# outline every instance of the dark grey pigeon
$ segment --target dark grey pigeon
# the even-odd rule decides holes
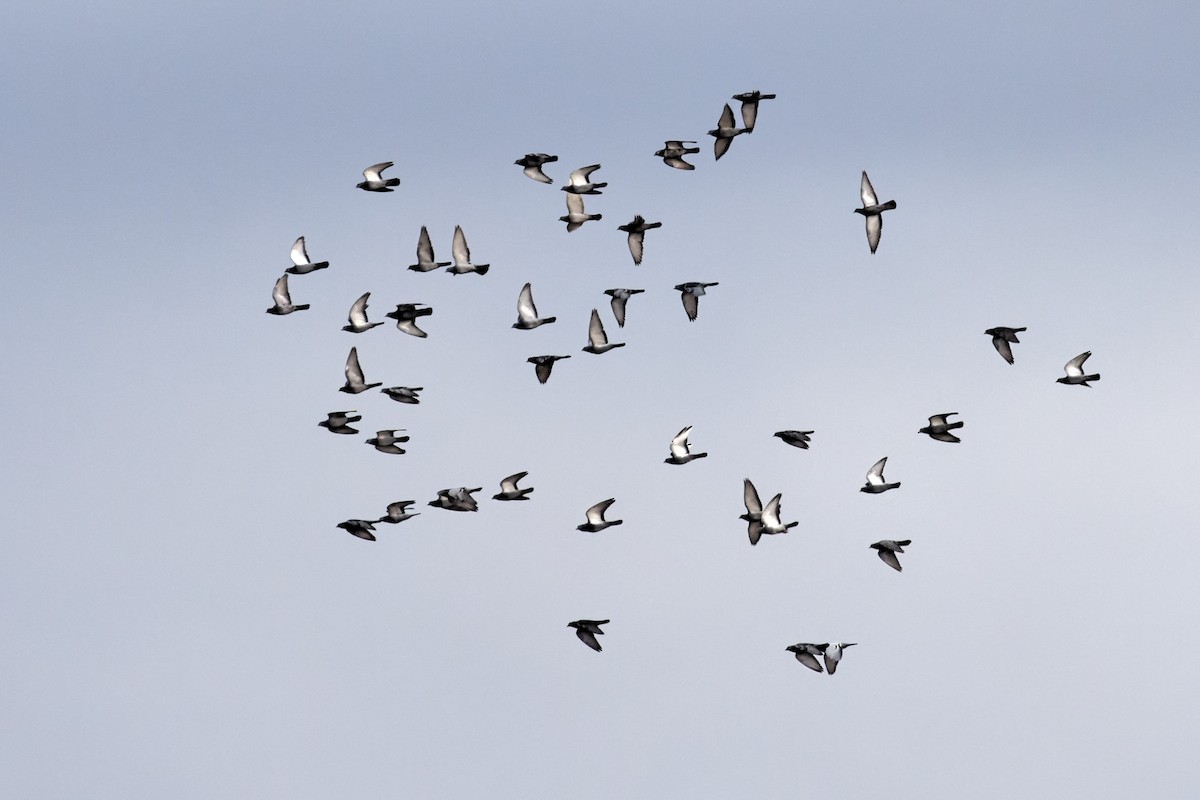
[[[453,511],[474,512],[478,510],[477,502],[471,495],[475,492],[481,491],[482,487],[471,489],[464,487],[459,487],[454,489],[444,489],[438,491],[437,498],[428,505]]]
[[[367,168],[363,171],[364,181],[356,185],[357,188],[373,192],[390,192],[394,191],[391,187],[399,185],[401,180],[397,178],[383,179],[381,173],[395,164],[389,161],[378,163]]]
[[[348,356],[345,367],[346,384],[338,390],[350,394],[357,394],[382,385],[382,381],[370,384],[365,383],[364,377],[357,354],[356,347],[352,347]]]
[[[541,170],[544,164],[558,161],[558,156],[541,153],[529,153],[513,163],[517,165],[524,167],[523,171],[526,176],[541,183],[550,184],[554,182]]]
[[[1090,388],[1089,381],[1100,380],[1100,374],[1086,374],[1083,365],[1091,355],[1091,351],[1087,351],[1071,359],[1065,366],[1066,376],[1055,381],[1068,385],[1083,385]]]
[[[699,297],[704,295],[706,288],[719,285],[718,282],[705,283],[697,282],[690,282],[677,285],[674,288],[682,293],[681,297],[684,309],[688,317],[689,321],[695,321],[698,314],[698,303]]]
[[[700,148],[686,146],[697,142],[678,140],[667,140],[663,148],[656,152],[655,156],[662,158],[665,164],[674,168],[682,170],[695,170],[694,165],[685,161],[682,156],[700,153]]]
[[[662,222],[646,223],[642,215],[635,215],[632,222],[619,226],[619,230],[627,232],[627,242],[635,265],[642,264],[644,236],[645,231],[661,227]]]
[[[786,648],[786,650],[794,653],[796,660],[808,668],[818,672],[824,672],[823,668],[818,660],[817,656],[823,656],[828,644],[797,643]]]
[[[602,219],[602,214],[588,214],[585,209],[583,198],[577,194],[568,194],[566,198],[567,214],[558,219],[567,223],[567,232],[574,232],[587,221],[598,220]]]
[[[755,125],[759,101],[776,98],[776,94],[765,94],[757,90],[736,94],[731,98],[741,102],[741,115],[746,132],[753,132]]]
[[[482,275],[487,274],[491,264],[472,264],[470,258],[470,252],[461,226],[456,226],[452,244],[452,257],[454,261],[453,265],[447,269],[448,273],[456,275],[460,274],[475,273]]]
[[[602,354],[612,349],[625,346],[625,343],[609,343],[597,310],[592,309],[589,325],[589,344],[581,349],[585,352],[596,354]]]
[[[860,192],[863,208],[855,209],[854,213],[862,214],[865,218],[866,226],[866,233],[871,253],[875,253],[881,237],[882,211],[895,209],[897,206],[894,200],[882,204],[878,202],[877,196],[865,171],[863,171],[860,186]]]
[[[810,436],[814,431],[785,430],[777,432],[773,435],[779,438],[786,444],[802,449],[809,449]]]
[[[287,273],[299,275],[307,274],[314,271],[326,268],[330,265],[328,261],[312,263],[306,251],[305,237],[301,236],[294,242],[290,253],[293,266],[286,269]]]
[[[433,309],[429,307],[421,308],[422,304],[405,303],[397,305],[395,310],[386,314],[386,317],[396,320],[398,330],[413,336],[421,338],[426,338],[428,334],[416,325],[416,319],[423,316],[429,316],[433,313]]]
[[[958,414],[955,412],[947,412],[929,417],[929,424],[917,432],[928,435],[933,439],[940,441],[954,443],[960,443],[961,439],[948,431],[964,427],[963,421],[948,422],[948,417]]]
[[[368,323],[366,310],[370,292],[365,292],[352,306],[348,315],[348,324],[341,329],[344,331],[355,333],[361,333],[383,324],[384,322]]]
[[[615,288],[606,290],[603,292],[611,298],[610,305],[619,327],[624,327],[626,316],[626,305],[629,298],[636,294],[642,293],[646,290],[639,289]]]
[[[273,307],[267,309],[266,313],[274,315],[286,315],[298,311],[310,309],[310,304],[293,304],[291,300],[288,285],[288,276],[286,272],[277,279],[272,292],[274,303]]]
[[[572,627],[576,629],[576,634],[580,640],[592,649],[598,652],[602,650],[601,646],[596,638],[596,635],[603,635],[604,631],[600,629],[601,625],[608,624],[611,620],[579,620],[568,623],[568,627]]]
[[[842,657],[844,649],[854,645],[857,643],[844,643],[841,642],[828,645],[823,653],[826,670],[829,675],[834,674]]]
[[[736,128],[732,108],[726,103],[716,128],[709,131],[708,135],[715,137],[714,146],[715,159],[719,160],[729,148],[732,139],[738,135],[748,132],[746,128]]]
[[[420,404],[418,392],[423,391],[423,387],[408,387],[398,386],[381,389],[381,392],[385,394],[395,401],[407,404]]]
[[[598,532],[612,526],[623,524],[623,520],[613,520],[611,521],[604,519],[604,514],[609,507],[615,502],[615,498],[610,498],[590,507],[586,512],[587,523],[577,526],[577,530],[588,532]]]
[[[531,284],[526,282],[519,295],[518,302],[518,320],[512,327],[521,330],[530,330],[544,324],[556,322],[556,317],[539,318],[537,310],[532,297]]]
[[[882,540],[869,546],[871,548],[876,550],[879,557],[883,562],[897,571],[903,571],[899,562],[896,554],[906,552],[902,549],[911,544],[911,540]]]
[[[528,358],[527,362],[535,365],[535,373],[540,384],[544,384],[548,381],[555,361],[572,357],[569,355],[541,355]]]
[[[675,465],[682,465],[694,460],[707,457],[708,453],[691,453],[688,439],[692,426],[688,425],[680,431],[670,442],[670,455],[663,463]]]
[[[374,531],[374,521],[369,520],[351,519],[339,523],[336,527],[345,530],[358,538],[370,541],[376,541],[376,538],[372,532]]]
[[[450,266],[452,262],[439,262],[435,258],[431,241],[426,226],[421,226],[417,248],[417,264],[407,266],[410,271],[427,272]]]
[[[1024,327],[1014,328],[999,326],[985,330],[985,335],[990,335],[994,346],[997,351],[1008,364],[1014,364],[1014,359],[1010,344],[1020,342],[1015,334],[1028,330]]]
[[[387,506],[387,514],[376,521],[378,523],[382,523],[397,524],[420,514],[418,512],[408,512],[408,508],[415,504],[415,501],[409,500],[404,500],[391,503]]]
[[[866,475],[866,484],[860,488],[861,492],[876,494],[901,486],[900,482],[892,483],[887,483],[883,476],[883,470],[887,460],[886,456],[874,464]]]
[[[387,429],[377,431],[377,435],[364,441],[373,446],[377,451],[389,454],[404,454],[407,452],[396,444],[410,441],[410,436],[402,436],[398,437],[394,434],[404,429]]]
[[[529,474],[527,471],[513,474],[501,480],[501,492],[493,496],[493,499],[503,501],[514,501],[529,500],[528,495],[534,490],[532,487],[526,488],[518,488],[516,483]]]
[[[358,412],[354,411],[336,411],[327,413],[327,419],[318,423],[318,426],[327,428],[330,432],[338,434],[356,434],[360,432],[356,429],[349,426],[349,423],[360,421],[362,416],[349,416]]]
[[[570,173],[567,185],[560,187],[562,191],[579,195],[585,194],[594,195],[603,194],[599,190],[607,186],[607,183],[592,183],[589,176],[601,167],[599,163],[574,170]]]

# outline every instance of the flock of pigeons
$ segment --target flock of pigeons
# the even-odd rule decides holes
[[[763,505],[754,484],[747,477],[742,488],[749,543],[756,546],[763,535],[785,534],[799,522],[782,522],[780,492]],[[452,262],[437,262],[428,231],[423,225],[418,238],[416,263],[407,268],[420,273],[445,268],[450,274],[487,274],[490,264],[474,264],[462,228],[456,226],[452,244]],[[760,102],[776,96],[755,91],[732,96],[741,103],[742,127],[737,127],[731,106],[726,102],[716,128],[707,133],[714,138],[714,157],[719,161],[737,136],[753,132]],[[608,183],[593,181],[600,163],[572,170],[565,185],[567,213],[561,217],[569,233],[603,215],[586,213],[583,195],[600,195]],[[266,313],[281,316],[308,309],[310,305],[291,302],[288,275],[305,275],[329,267],[329,261],[312,262],[302,235],[291,247],[292,264],[275,282],[272,307]],[[865,170],[859,182],[862,207],[853,210],[865,218],[867,243],[874,254],[880,243],[883,212],[898,207],[893,199],[881,204]],[[834,674],[846,648],[857,643],[800,643],[787,646],[799,663],[815,671]],[[389,503],[383,516],[375,519],[347,519],[336,526],[359,538],[374,542],[377,523],[398,524],[415,516],[413,499]],[[384,316],[394,320],[399,331],[422,339],[428,336],[416,323],[434,310],[419,303],[402,303]],[[450,511],[476,512],[479,504],[473,496],[483,487],[441,489],[428,505]],[[540,317],[533,299],[531,283],[524,284],[518,297],[515,329],[530,330],[556,321],[556,316]],[[695,141],[669,140],[654,154],[670,167],[681,170],[696,169],[684,157],[701,152]],[[918,432],[940,442],[957,443],[962,440],[952,432],[965,426],[961,420],[949,421],[956,411],[933,415]],[[634,265],[642,264],[645,232],[662,226],[638,215],[622,226]],[[351,347],[345,366],[344,394],[358,394],[382,386],[382,382],[367,383],[355,347]],[[382,177],[394,162],[383,162],[367,167],[357,188],[371,192],[393,192],[401,179]],[[582,351],[598,355],[626,345],[608,340],[598,309],[592,309],[588,329],[588,343]],[[515,162],[530,179],[547,185],[554,181],[542,168],[558,160],[556,155],[530,152]],[[671,440],[665,464],[682,465],[709,455],[692,451],[688,440],[692,427],[686,426]],[[578,531],[599,532],[624,521],[605,518],[616,498],[608,498],[589,507]],[[369,291],[353,302],[343,331],[360,334],[385,323],[367,321]],[[409,438],[397,429],[383,429],[365,441],[385,454],[403,455]],[[1015,363],[1011,346],[1025,329],[999,326],[985,330],[998,353],[1009,364]],[[700,297],[718,282],[690,282],[677,285],[688,320],[697,320]],[[360,432],[351,425],[363,419],[354,411],[331,411],[318,425],[335,434],[354,435]],[[1084,370],[1090,351],[1071,358],[1059,383],[1088,386],[1101,377]],[[503,478],[494,501],[527,501],[534,488],[517,486],[529,473],[519,472]],[[610,620],[579,619],[568,623],[581,641],[596,652],[602,649],[596,637]],[[903,571],[898,556],[912,540],[881,540],[868,546],[893,570]],[[627,301],[643,289],[613,288],[605,291],[617,326],[625,327]],[[876,495],[902,486],[884,479],[885,456],[868,470],[862,492]],[[555,362],[572,356],[547,354],[528,357],[540,384],[548,381]],[[393,386],[379,390],[399,403],[419,404],[422,387]],[[784,430],[773,435],[792,447],[808,450],[812,431]]]

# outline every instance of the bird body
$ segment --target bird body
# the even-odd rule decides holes
[[[688,145],[697,143],[693,141],[673,140],[667,140],[662,149],[656,151],[655,156],[662,158],[665,164],[674,168],[682,170],[695,170],[694,165],[684,160],[682,156],[700,153],[700,147],[688,147]]]
[[[470,252],[461,226],[456,226],[452,246],[452,256],[454,263],[446,271],[454,275],[465,274],[473,272],[482,275],[486,274],[491,264],[472,264],[470,260]]]
[[[741,115],[746,133],[754,132],[759,101],[776,98],[776,94],[766,94],[754,89],[754,91],[737,94],[731,98],[741,102]]]
[[[381,523],[397,524],[420,514],[417,512],[408,512],[408,508],[416,503],[410,499],[391,503],[387,507],[387,512],[385,516],[375,521]]]
[[[644,293],[645,290],[641,289],[616,288],[607,290],[603,293],[611,297],[610,306],[612,310],[619,327],[624,327],[626,316],[626,306],[629,298],[636,294]]]
[[[417,264],[407,266],[409,270],[420,272],[427,272],[450,266],[452,262],[440,262],[435,259],[431,240],[426,226],[422,225],[417,246]]]
[[[356,429],[348,424],[359,421],[363,418],[359,415],[349,416],[357,413],[354,411],[336,411],[327,413],[327,419],[318,423],[318,426],[324,427],[333,433],[340,434],[356,434],[360,432]]]
[[[875,253],[880,241],[883,211],[895,209],[897,206],[894,200],[882,204],[878,202],[877,196],[865,171],[862,171],[860,186],[860,194],[863,207],[853,211],[865,217],[866,233],[871,253]]]
[[[1100,374],[1086,374],[1083,367],[1084,362],[1091,356],[1091,351],[1087,351],[1071,359],[1064,367],[1066,376],[1055,381],[1068,385],[1082,385],[1090,387],[1089,381],[1100,380]]]
[[[528,495],[534,490],[532,487],[526,488],[518,488],[517,483],[523,478],[529,474],[526,470],[509,476],[501,480],[501,492],[493,496],[493,499],[503,501],[516,501],[529,500]]]
[[[517,165],[524,167],[523,173],[531,179],[548,185],[554,182],[541,170],[544,164],[558,161],[558,156],[541,153],[529,153],[513,163]]]
[[[719,285],[718,282],[705,283],[699,282],[689,282],[677,285],[674,288],[682,293],[681,297],[683,305],[689,321],[695,321],[698,315],[698,298],[706,294],[706,288]]]
[[[887,483],[883,476],[883,470],[887,460],[886,456],[874,464],[868,472],[866,476],[866,484],[859,490],[866,493],[878,494],[901,486],[900,482],[892,483]]]
[[[600,629],[601,625],[608,624],[611,620],[578,620],[568,623],[568,627],[576,628],[576,633],[579,639],[592,649],[598,652],[602,650],[601,646],[596,638],[596,635],[603,635],[604,631]]]
[[[377,451],[389,454],[403,454],[407,452],[396,444],[410,441],[410,436],[401,436],[397,437],[398,429],[387,429],[377,431],[376,436],[364,441],[373,446]]]
[[[306,251],[305,236],[300,236],[293,244],[290,254],[293,265],[286,269],[287,273],[298,275],[306,274],[318,270],[328,268],[329,262],[327,261],[312,263]]]
[[[822,656],[827,648],[829,644],[797,643],[786,648],[787,651],[793,652],[797,661],[812,670],[819,672],[824,672],[823,668],[818,660],[818,656]]]
[[[882,540],[872,544],[869,547],[876,550],[879,557],[883,562],[897,571],[903,571],[896,554],[905,552],[903,548],[911,544],[911,540]]]
[[[381,382],[369,384],[365,383],[364,375],[359,362],[356,347],[352,347],[348,356],[345,367],[346,384],[338,390],[350,394],[357,394],[382,385]]]
[[[358,538],[370,541],[377,540],[373,533],[374,529],[373,525],[375,521],[368,520],[350,519],[339,523],[336,527],[345,530]]]
[[[962,441],[949,431],[964,427],[963,421],[949,422],[947,418],[954,415],[958,412],[947,412],[929,417],[929,424],[925,427],[919,429],[918,433],[927,434],[933,439],[945,442],[956,443]]]
[[[586,194],[593,195],[603,194],[600,190],[608,185],[607,183],[592,183],[589,176],[601,167],[599,163],[574,170],[570,173],[567,184],[561,187],[562,191],[578,195]]]
[[[1000,326],[988,329],[984,333],[991,336],[994,347],[1004,360],[1011,365],[1014,361],[1010,343],[1020,343],[1016,334],[1028,329],[1024,327],[1014,328]]]
[[[401,180],[397,178],[383,179],[381,173],[395,164],[390,161],[377,163],[363,170],[364,181],[355,186],[365,191],[378,192],[390,192],[394,191],[391,187],[399,185]]]
[[[386,317],[396,320],[397,329],[407,334],[420,338],[425,338],[429,335],[416,325],[416,319],[423,316],[429,316],[434,312],[431,307],[419,307],[424,304],[403,303],[397,305],[395,310],[386,314]]]
[[[527,358],[527,362],[535,365],[535,373],[538,379],[539,383],[544,384],[548,381],[555,361],[572,357],[569,355],[541,355]]]
[[[640,265],[642,261],[644,237],[645,231],[661,227],[662,222],[646,223],[642,215],[635,215],[632,221],[624,225],[618,226],[618,229],[627,232],[627,242],[635,265]]]
[[[708,453],[691,453],[688,439],[692,426],[686,426],[670,441],[670,456],[663,462],[668,464],[679,465],[685,464],[696,459],[708,457]]]
[[[287,315],[297,311],[308,310],[311,304],[293,304],[291,300],[288,285],[288,276],[285,272],[277,280],[273,288],[272,295],[275,304],[265,312],[274,315]]]
[[[381,393],[385,394],[392,399],[398,402],[408,404],[419,404],[420,400],[418,395],[419,391],[423,391],[423,387],[408,387],[398,386],[381,389]]]
[[[749,132],[746,128],[736,128],[733,113],[731,108],[727,102],[715,129],[708,131],[708,135],[715,137],[714,146],[715,160],[719,160],[729,149],[732,139],[738,135]]]
[[[566,198],[567,214],[558,219],[567,223],[567,232],[574,232],[587,221],[598,220],[602,219],[602,214],[588,214],[585,209],[583,198],[577,194],[568,194]]]
[[[789,445],[802,449],[809,449],[810,436],[814,431],[785,430],[777,432],[773,435]]]
[[[477,502],[471,495],[475,492],[481,491],[482,487],[471,489],[464,487],[460,487],[453,489],[447,489],[439,490],[434,501],[429,502],[428,505],[453,511],[474,512],[478,510]]]
[[[609,498],[590,507],[586,512],[587,523],[577,526],[577,530],[588,532],[598,532],[612,526],[623,524],[623,520],[605,520],[604,515],[606,510],[615,502],[615,498]]]
[[[830,644],[825,647],[823,654],[826,671],[830,676],[834,674],[843,655],[844,649],[854,645],[857,643],[840,643]]]
[[[370,292],[366,292],[359,298],[355,301],[350,310],[348,316],[348,324],[341,329],[344,331],[355,333],[362,333],[385,323],[382,322],[368,323],[366,310]]]
[[[581,349],[585,352],[596,354],[602,354],[612,349],[625,346],[625,343],[609,343],[597,310],[592,309],[589,325],[589,344]]]
[[[532,297],[531,283],[526,283],[519,294],[518,303],[518,321],[511,327],[521,330],[530,330],[544,324],[556,322],[556,317],[539,318],[537,310]]]
[[[759,521],[761,525],[759,534],[783,534],[792,528],[797,526],[799,522],[782,523],[780,519],[781,509],[781,494],[777,494],[763,507]]]

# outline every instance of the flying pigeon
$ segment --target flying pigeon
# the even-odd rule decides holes
[[[948,422],[948,417],[958,414],[956,412],[947,412],[929,417],[929,424],[917,432],[928,435],[933,439],[944,442],[957,443],[962,440],[948,431],[963,427],[963,421]]]
[[[375,530],[373,526],[375,521],[368,520],[350,519],[339,523],[336,527],[344,530],[359,538],[370,541],[375,541],[377,537],[371,532]]]
[[[410,441],[410,436],[396,436],[398,429],[386,429],[377,431],[376,436],[364,441],[373,446],[377,451],[388,454],[404,454],[407,452],[396,444]]]
[[[719,160],[729,148],[733,138],[740,134],[748,132],[746,128],[736,128],[732,108],[726,103],[716,128],[709,131],[708,135],[715,137],[714,146],[715,159]]]
[[[780,511],[781,494],[776,494],[762,510],[759,522],[761,526],[759,534],[784,534],[790,529],[797,526],[799,522],[784,523],[780,522]]]
[[[1084,362],[1091,356],[1091,351],[1087,351],[1071,359],[1064,367],[1066,373],[1065,377],[1057,379],[1057,382],[1069,385],[1083,385],[1090,388],[1089,381],[1100,380],[1100,374],[1085,374],[1083,367]]]
[[[602,354],[612,349],[625,346],[625,343],[609,343],[597,310],[592,309],[588,332],[589,338],[589,344],[581,349],[585,352],[596,354]]]
[[[542,166],[547,163],[555,162],[559,159],[556,155],[552,155],[541,153],[531,153],[514,162],[517,165],[524,167],[523,171],[526,176],[536,181],[550,185],[553,181],[542,170]]]
[[[267,309],[265,313],[276,315],[286,315],[298,311],[310,309],[310,304],[293,304],[291,300],[288,285],[288,276],[285,272],[277,279],[272,292],[274,303],[273,307]]]
[[[664,148],[656,151],[655,156],[662,158],[665,164],[674,168],[682,170],[695,170],[694,165],[683,160],[684,155],[700,153],[700,147],[688,147],[689,144],[697,144],[693,141],[669,140],[664,143]]]
[[[879,205],[876,194],[865,171],[863,170],[860,187],[860,192],[863,208],[854,209],[854,213],[862,214],[865,218],[867,239],[870,247],[871,253],[875,253],[880,241],[882,222],[881,215],[883,211],[897,208],[894,200]]]
[[[598,532],[612,526],[623,524],[623,520],[615,520],[609,521],[604,518],[605,511],[615,502],[615,498],[609,498],[590,507],[586,512],[587,522],[581,525],[577,526],[577,530],[588,532]]]
[[[307,274],[314,271],[326,268],[330,265],[328,261],[312,263],[307,253],[304,236],[300,236],[292,246],[290,256],[294,265],[286,269],[287,273],[298,275]]]
[[[900,486],[900,482],[892,483],[887,483],[883,476],[883,470],[887,460],[886,456],[874,464],[868,472],[866,476],[867,483],[860,490],[860,491],[874,494],[881,493]]]
[[[418,512],[408,512],[408,508],[416,503],[410,499],[391,503],[387,507],[387,514],[376,521],[378,523],[382,523],[397,524],[420,514]]]
[[[905,552],[903,548],[911,544],[911,540],[882,540],[872,544],[869,547],[876,550],[879,557],[883,562],[897,571],[903,571],[896,554]]]
[[[450,266],[451,262],[442,262],[436,261],[427,227],[423,225],[420,232],[417,248],[417,264],[407,266],[409,270],[421,272],[429,272],[444,267]]]
[[[395,163],[390,161],[376,164],[369,167],[363,171],[364,181],[356,185],[357,188],[373,192],[390,192],[394,191],[391,187],[400,185],[400,178],[383,179],[381,173]]]
[[[823,654],[826,670],[829,675],[834,674],[842,657],[845,648],[855,645],[857,643],[842,643],[838,643],[829,645],[824,649]]]
[[[419,308],[422,304],[409,304],[398,304],[395,311],[389,312],[385,316],[396,320],[398,330],[410,335],[421,338],[427,338],[427,333],[416,325],[416,319],[423,316],[429,316],[434,312],[431,307]]]
[[[512,327],[521,330],[529,330],[544,324],[556,322],[556,317],[539,318],[537,310],[532,297],[531,284],[527,282],[523,287],[518,297],[518,320]]]
[[[709,287],[720,285],[717,282],[707,283],[695,282],[689,282],[674,286],[674,288],[682,293],[681,297],[684,309],[688,317],[689,321],[695,321],[698,314],[698,303],[699,297],[706,294],[705,289]]]
[[[423,387],[408,387],[399,386],[381,389],[381,392],[398,402],[408,404],[419,404],[420,400],[417,393],[423,391]]]
[[[692,426],[688,425],[680,431],[672,440],[670,444],[670,457],[664,460],[664,463],[675,465],[685,464],[696,459],[707,457],[708,453],[691,453],[688,440]]]
[[[776,98],[776,94],[765,94],[757,90],[750,92],[740,93],[731,98],[741,102],[741,115],[746,132],[753,132],[755,125],[759,101]]]
[[[545,384],[549,378],[555,361],[572,357],[569,355],[541,355],[528,358],[526,362],[535,364],[535,373],[540,383]]]
[[[472,264],[470,260],[470,252],[461,226],[456,226],[452,246],[452,256],[455,263],[446,270],[452,274],[464,274],[473,272],[483,275],[489,270],[491,264]]]
[[[437,498],[428,505],[454,511],[473,512],[478,510],[477,502],[471,495],[475,492],[481,491],[482,487],[471,489],[463,487],[452,489],[438,490]]]
[[[345,331],[355,333],[362,333],[375,327],[384,324],[383,322],[368,323],[367,318],[366,309],[370,292],[365,292],[352,306],[348,315],[348,324],[341,329]]]
[[[338,390],[350,394],[357,394],[372,388],[382,386],[381,382],[369,384],[365,383],[364,377],[357,354],[356,347],[351,347],[345,367],[346,384]]]
[[[632,222],[619,226],[619,230],[627,232],[627,242],[635,265],[642,264],[644,233],[648,230],[661,227],[662,222],[646,223],[642,215],[635,215]]]
[[[1014,328],[999,326],[987,330],[983,333],[992,336],[993,345],[1002,358],[1011,365],[1014,361],[1010,343],[1019,343],[1016,333],[1028,330],[1024,327]]]
[[[327,419],[318,423],[318,426],[327,428],[330,432],[338,434],[356,434],[360,431],[349,426],[349,423],[360,421],[362,416],[349,416],[357,413],[354,411],[336,411],[327,413]]]
[[[826,644],[798,643],[785,648],[794,653],[796,660],[808,668],[818,672],[824,671],[816,656],[823,655],[828,645]]]
[[[610,305],[619,327],[624,327],[626,316],[626,305],[629,298],[636,294],[642,293],[646,290],[640,289],[615,288],[606,290],[603,292],[611,298]]]
[[[591,183],[590,174],[602,167],[599,163],[574,170],[570,173],[567,185],[563,186],[560,190],[573,194],[581,195],[583,194],[596,195],[603,194],[599,190],[607,186],[607,183]]]
[[[744,481],[743,499],[747,512],[738,518],[748,522],[748,534],[751,545],[756,545],[761,537],[763,525],[762,520],[763,507],[756,489],[748,477]]]
[[[785,430],[777,432],[773,435],[789,445],[802,449],[809,449],[810,436],[814,431]]]
[[[568,627],[572,627],[576,629],[576,633],[579,639],[592,649],[598,652],[602,650],[601,646],[596,638],[596,635],[601,635],[605,632],[598,627],[604,624],[608,624],[611,620],[579,620],[568,623]]]
[[[567,194],[566,201],[568,213],[558,219],[567,223],[567,232],[574,232],[587,221],[602,219],[602,214],[586,214],[583,198],[576,194]]]
[[[501,480],[501,492],[493,496],[493,499],[503,501],[514,501],[529,500],[528,495],[535,490],[531,487],[527,488],[518,488],[517,483],[523,478],[529,474],[526,470],[509,476]]]

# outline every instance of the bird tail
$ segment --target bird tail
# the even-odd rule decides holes
[[[293,310],[297,311],[310,309],[311,304],[300,304],[293,306]],[[1098,374],[1095,378],[1099,378]]]
[[[897,203],[893,200],[892,200],[882,204],[878,207],[880,211],[885,210],[889,210],[897,208]]]
[[[947,430],[962,428],[964,425],[964,421],[957,421],[947,425]]]
[[[401,181],[397,178],[392,178],[384,181],[384,185],[389,187],[396,186],[400,185]]]
[[[1084,378],[1084,385],[1087,385],[1087,382],[1090,381],[1099,380],[1101,376],[1098,374],[1091,375],[1086,375]],[[299,306],[296,307],[299,308]]]
[[[589,215],[588,219],[593,220],[598,220],[602,219],[602,214],[595,214],[593,215]]]
[[[542,319],[542,324],[546,324],[550,323],[555,322],[557,318],[554,316]]]

